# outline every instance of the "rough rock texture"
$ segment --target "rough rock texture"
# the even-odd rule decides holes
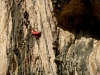
[[[0,66],[0,75],[100,75],[100,46],[99,35],[94,34],[88,31],[88,29],[85,31],[81,31],[76,35],[70,32],[59,27],[57,27],[57,21],[54,15],[53,8],[53,6],[51,0],[0,0],[0,61],[1,59]],[[31,33],[31,28],[32,28],[34,27],[36,31],[40,31],[42,36],[38,39],[36,39]]]

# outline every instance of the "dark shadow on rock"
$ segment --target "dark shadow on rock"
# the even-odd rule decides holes
[[[94,12],[91,5],[89,1],[83,1],[83,3],[81,3],[81,4],[77,2],[76,4],[73,2],[76,0],[71,0],[71,2],[67,4],[58,3],[58,5],[57,4],[55,5],[56,7],[59,6],[60,4],[60,7],[61,5],[60,10],[56,8],[54,8],[54,12],[56,17],[58,21],[58,27],[62,28],[63,30],[68,31],[74,34],[75,34],[77,40],[78,39],[80,38],[77,38],[77,35],[81,32],[83,32],[82,36],[80,37],[93,38],[97,40],[99,40],[100,38],[100,23],[99,19],[95,16],[94,17],[93,12]],[[74,6],[75,4],[77,6]],[[82,0],[78,0],[80,1]],[[83,6],[85,7],[82,7]],[[76,9],[73,9],[74,8]]]

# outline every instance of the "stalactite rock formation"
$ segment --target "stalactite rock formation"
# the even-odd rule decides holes
[[[88,20],[90,25],[88,27],[83,28],[85,29],[80,29],[77,33],[70,28],[69,31],[66,27],[62,26],[63,24],[64,23],[59,23],[59,19],[57,19],[56,13],[59,12],[58,10],[55,12],[54,6],[52,0],[0,0],[0,61],[1,59],[0,66],[0,75],[99,75],[100,73],[100,43],[99,24],[100,16],[98,8],[99,10],[100,1],[98,0],[94,0],[94,4],[92,0],[88,0],[92,3],[92,7],[94,11],[92,16],[94,16],[99,19],[97,21],[93,18],[89,18]],[[36,32],[41,32],[41,37],[40,35],[38,39],[36,39],[37,34],[32,35],[31,29],[34,28]],[[69,1],[74,1],[76,0],[69,0],[68,4],[72,2]],[[65,1],[64,6],[66,5],[67,7],[67,1],[66,3]],[[62,17],[60,14],[58,17]],[[76,1],[81,1],[82,0],[78,0]],[[65,0],[61,1],[64,2]]]

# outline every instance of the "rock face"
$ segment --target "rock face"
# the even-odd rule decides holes
[[[77,34],[70,32],[59,26],[57,26],[58,24],[57,20],[54,14],[53,7],[51,0],[0,0],[0,34],[1,32],[0,39],[0,60],[1,58],[0,67],[0,75],[100,75],[100,57],[99,59],[100,53],[100,47],[99,34],[91,30],[85,29],[87,30],[82,30]],[[41,35],[37,40],[36,37],[31,35],[31,30],[33,27],[35,31],[41,32]],[[95,2],[99,5],[100,3],[99,1],[97,2],[98,1]],[[95,28],[99,28],[99,26]],[[97,11],[97,9],[94,10]]]

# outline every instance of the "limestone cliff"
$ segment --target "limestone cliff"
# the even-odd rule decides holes
[[[58,20],[55,16],[54,10],[53,6],[54,6],[51,0],[0,0],[0,61],[1,59],[0,66],[0,75],[100,75],[100,57],[99,59],[100,53],[100,43],[99,38],[100,40],[99,29],[100,25],[94,26],[92,26],[92,28],[83,30],[83,29],[78,32],[77,34],[66,29],[66,26],[64,29],[63,27],[58,25]],[[41,36],[37,39],[35,38],[37,37],[32,35],[31,30],[33,27],[37,32],[41,32]],[[95,9],[97,4],[100,5],[100,1],[95,0],[95,1],[92,5],[95,10],[94,15],[98,15],[99,9]],[[97,32],[92,29],[94,29],[97,28]],[[100,17],[98,16],[98,20]]]

